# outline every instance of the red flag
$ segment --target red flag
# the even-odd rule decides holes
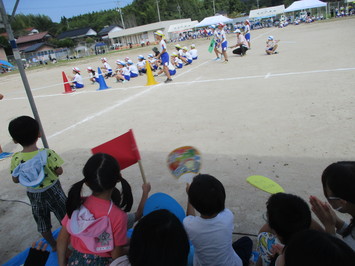
[[[92,154],[101,153],[105,153],[110,155],[114,157],[119,163],[121,170],[122,170],[136,163],[141,159],[140,156],[139,151],[136,144],[132,129],[131,128],[128,132],[118,137],[96,147],[92,149]]]

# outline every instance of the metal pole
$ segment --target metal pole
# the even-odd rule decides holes
[[[159,0],[156,0],[157,9],[158,13],[158,17],[160,23],[161,20],[159,6]]]
[[[35,118],[39,124],[40,128],[42,142],[44,147],[47,148],[49,147],[48,144],[40,119],[29,84],[27,78],[22,62],[19,50],[17,47],[17,45],[12,31],[11,26],[8,21],[6,11],[2,0],[0,0],[0,15],[2,16],[3,22],[4,25],[9,38],[10,44],[12,48],[15,60],[16,60],[17,66],[21,76],[24,86],[33,114]]]
[[[213,15],[217,14],[216,13],[215,4],[215,0],[213,0],[213,8],[214,14]]]

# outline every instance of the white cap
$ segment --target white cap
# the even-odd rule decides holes
[[[160,30],[159,30],[154,33],[154,34],[162,37],[164,36],[164,33]]]
[[[274,37],[273,36],[269,36],[268,39],[269,40],[274,40]]]
[[[238,29],[237,29],[233,32],[236,33],[240,33],[242,32]]]
[[[80,69],[77,67],[73,67],[72,70],[78,73],[80,73]]]

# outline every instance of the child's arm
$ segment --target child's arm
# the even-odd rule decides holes
[[[126,246],[115,246],[113,250],[111,252],[111,256],[114,261],[115,259],[124,255],[128,254],[128,248],[127,250]]]
[[[186,215],[189,216],[189,215],[193,216],[197,215],[195,213],[195,209],[194,208],[190,203],[188,199],[187,208]],[[186,193],[188,194],[189,189],[190,185],[188,182],[186,185]]]
[[[141,219],[142,218],[144,206],[148,197],[149,193],[151,189],[151,187],[150,183],[144,183],[142,186],[142,196],[136,212],[135,215],[135,221],[137,221]]]
[[[55,170],[55,172],[57,175],[58,176],[63,174],[63,168],[61,167],[57,167]]]
[[[67,266],[66,255],[67,248],[69,243],[70,235],[65,226],[62,226],[62,227],[58,236],[57,243],[57,248],[58,262],[59,266]]]

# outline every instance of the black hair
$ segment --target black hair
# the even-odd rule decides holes
[[[134,229],[130,243],[130,247],[128,255],[131,266],[183,266],[187,265],[187,260],[190,248],[187,234],[180,220],[173,214],[167,210],[162,209],[152,212],[141,219]]]
[[[191,184],[189,189],[188,194],[189,201],[194,208],[203,215],[210,216],[217,214],[225,209],[225,201],[226,197],[225,190],[223,184],[219,180],[212,176],[207,174],[200,174],[193,178],[193,182]]]
[[[312,266],[316,265],[327,266],[341,265],[342,266],[355,266],[355,252],[344,242],[340,239],[327,233],[313,230],[305,230],[294,235],[286,246],[284,254],[285,262],[284,266]]]
[[[273,229],[277,235],[281,237],[284,244],[287,244],[292,235],[299,231],[309,229],[311,222],[311,212],[309,207],[305,201],[301,198],[295,195],[283,193],[278,193],[271,195],[266,204],[267,206],[267,211],[268,223],[271,229]]]
[[[9,123],[8,130],[13,140],[23,146],[29,146],[35,143],[38,139],[40,131],[39,123],[33,118],[28,116],[21,116],[14,119]]]
[[[68,198],[66,203],[67,213],[70,218],[74,210],[78,209],[83,204],[84,200],[81,196],[81,191],[84,183],[94,192],[98,193],[113,189],[111,197],[114,204],[126,212],[130,211],[133,203],[133,198],[131,188],[128,182],[121,176],[119,164],[115,158],[110,155],[102,153],[95,154],[88,160],[83,169],[84,179],[74,184],[69,191]],[[122,188],[122,194],[116,187],[117,182],[121,182]]]
[[[324,194],[327,197],[326,187],[328,187],[336,197],[338,197],[350,203],[355,204],[355,193],[354,195],[355,187],[355,161],[340,161],[342,162],[337,162],[330,165],[323,171],[322,178],[322,182]],[[344,232],[343,236],[349,235],[354,227],[355,227],[354,220],[355,217],[353,217],[351,223]]]

